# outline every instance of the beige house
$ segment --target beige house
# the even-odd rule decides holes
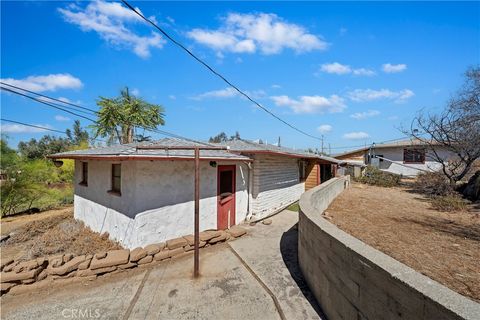
[[[52,159],[75,159],[74,216],[96,232],[108,232],[111,238],[116,240],[126,247],[132,248],[193,233],[194,193],[194,151],[181,147],[205,146],[205,144],[176,139],[163,139],[158,141],[129,144],[66,152],[52,155]],[[221,144],[229,150],[200,150],[200,229],[224,229],[247,220],[257,220],[275,213],[298,200],[303,192],[335,175],[338,160],[296,150],[242,140],[235,140]]]

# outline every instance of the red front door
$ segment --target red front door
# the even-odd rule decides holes
[[[231,226],[235,225],[235,177],[236,169],[235,165],[222,165],[218,166],[217,187],[217,229],[221,230],[229,228]]]

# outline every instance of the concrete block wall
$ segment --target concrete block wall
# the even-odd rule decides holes
[[[328,206],[349,184],[349,177],[341,177],[332,179],[302,195],[300,201],[298,253],[300,267],[309,286],[323,310],[329,319],[475,319],[480,319],[480,304],[473,301],[453,291],[364,243],[339,229],[320,216]]]
[[[252,212],[257,219],[272,214],[294,202],[299,200],[301,195],[305,189],[305,183],[299,181],[299,170],[298,159],[285,156],[254,154],[253,171],[252,209]]]

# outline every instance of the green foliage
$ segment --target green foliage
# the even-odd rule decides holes
[[[48,155],[56,153],[61,152],[67,151],[73,144],[71,140],[67,138],[56,137],[48,135],[45,135],[37,141],[37,140],[33,138],[27,142],[23,142],[23,141],[18,144],[18,148],[21,156],[30,159],[45,159]]]
[[[79,145],[86,142],[88,143],[89,135],[87,131],[82,129],[79,120],[75,120],[73,126],[73,132],[69,129],[66,130],[66,134],[68,138],[72,143],[74,145]]]
[[[149,103],[140,98],[131,95],[127,86],[121,92],[120,96],[115,98],[109,98],[101,97],[97,104],[101,107],[97,114],[97,123],[91,126],[94,131],[94,137],[108,137],[110,144],[116,140],[120,143],[129,143],[134,142],[136,136],[135,131],[136,127],[148,129],[154,129],[159,125],[164,125],[164,110],[162,106]]]
[[[14,168],[10,168],[7,179],[2,182],[1,193],[1,212],[2,216],[9,215],[35,207],[42,210],[53,206],[70,202],[73,200],[73,191],[71,183],[73,178],[73,169],[69,167],[67,168],[56,168],[51,161],[41,159],[31,160],[26,159],[18,162]]]
[[[369,166],[365,169],[364,175],[355,180],[366,184],[384,187],[391,187],[398,186],[400,182],[401,176],[382,171],[377,168]]]
[[[14,150],[9,147],[6,138],[1,138],[1,170],[3,177],[1,188],[1,215],[5,216],[35,208],[43,210],[64,204],[73,202],[73,189],[72,184],[74,176],[74,160],[65,160],[62,167],[57,168],[46,156],[53,153],[71,150],[88,148],[88,134],[80,129],[80,122],[74,124],[73,132],[68,139],[45,136],[38,140],[32,139],[27,143],[19,142],[20,155]]]
[[[299,210],[299,203],[298,201],[292,204],[288,207],[287,206],[287,210],[293,211],[295,212],[299,212],[300,208]]]
[[[9,147],[7,141],[5,137],[2,137],[0,141],[1,146],[0,155],[1,165],[0,163],[1,168],[0,169],[7,174],[8,174],[7,170],[13,168],[18,161],[19,159],[17,152]]]
[[[210,137],[209,140],[210,143],[219,143],[228,141],[237,140],[241,139],[238,130],[237,132],[236,130],[235,135],[230,136],[230,139],[225,132],[222,132],[217,135],[213,137]]]

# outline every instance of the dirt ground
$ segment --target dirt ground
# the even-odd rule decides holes
[[[325,214],[329,219],[343,230],[360,239],[370,245],[457,292],[480,302],[480,210],[473,207],[464,212],[441,212],[433,210],[429,202],[419,194],[412,193],[405,188],[385,188],[355,183],[344,192],[330,205]]]
[[[73,218],[73,206],[47,211],[39,213],[14,217],[3,218],[0,223],[1,235],[11,235],[6,241],[2,241],[0,245],[2,260],[10,258],[17,260],[26,260],[38,257],[47,256],[64,253],[70,253],[75,255],[95,253],[101,251],[105,251],[113,249],[120,248],[120,245],[108,239],[108,234],[101,235],[92,231],[82,223]]]

